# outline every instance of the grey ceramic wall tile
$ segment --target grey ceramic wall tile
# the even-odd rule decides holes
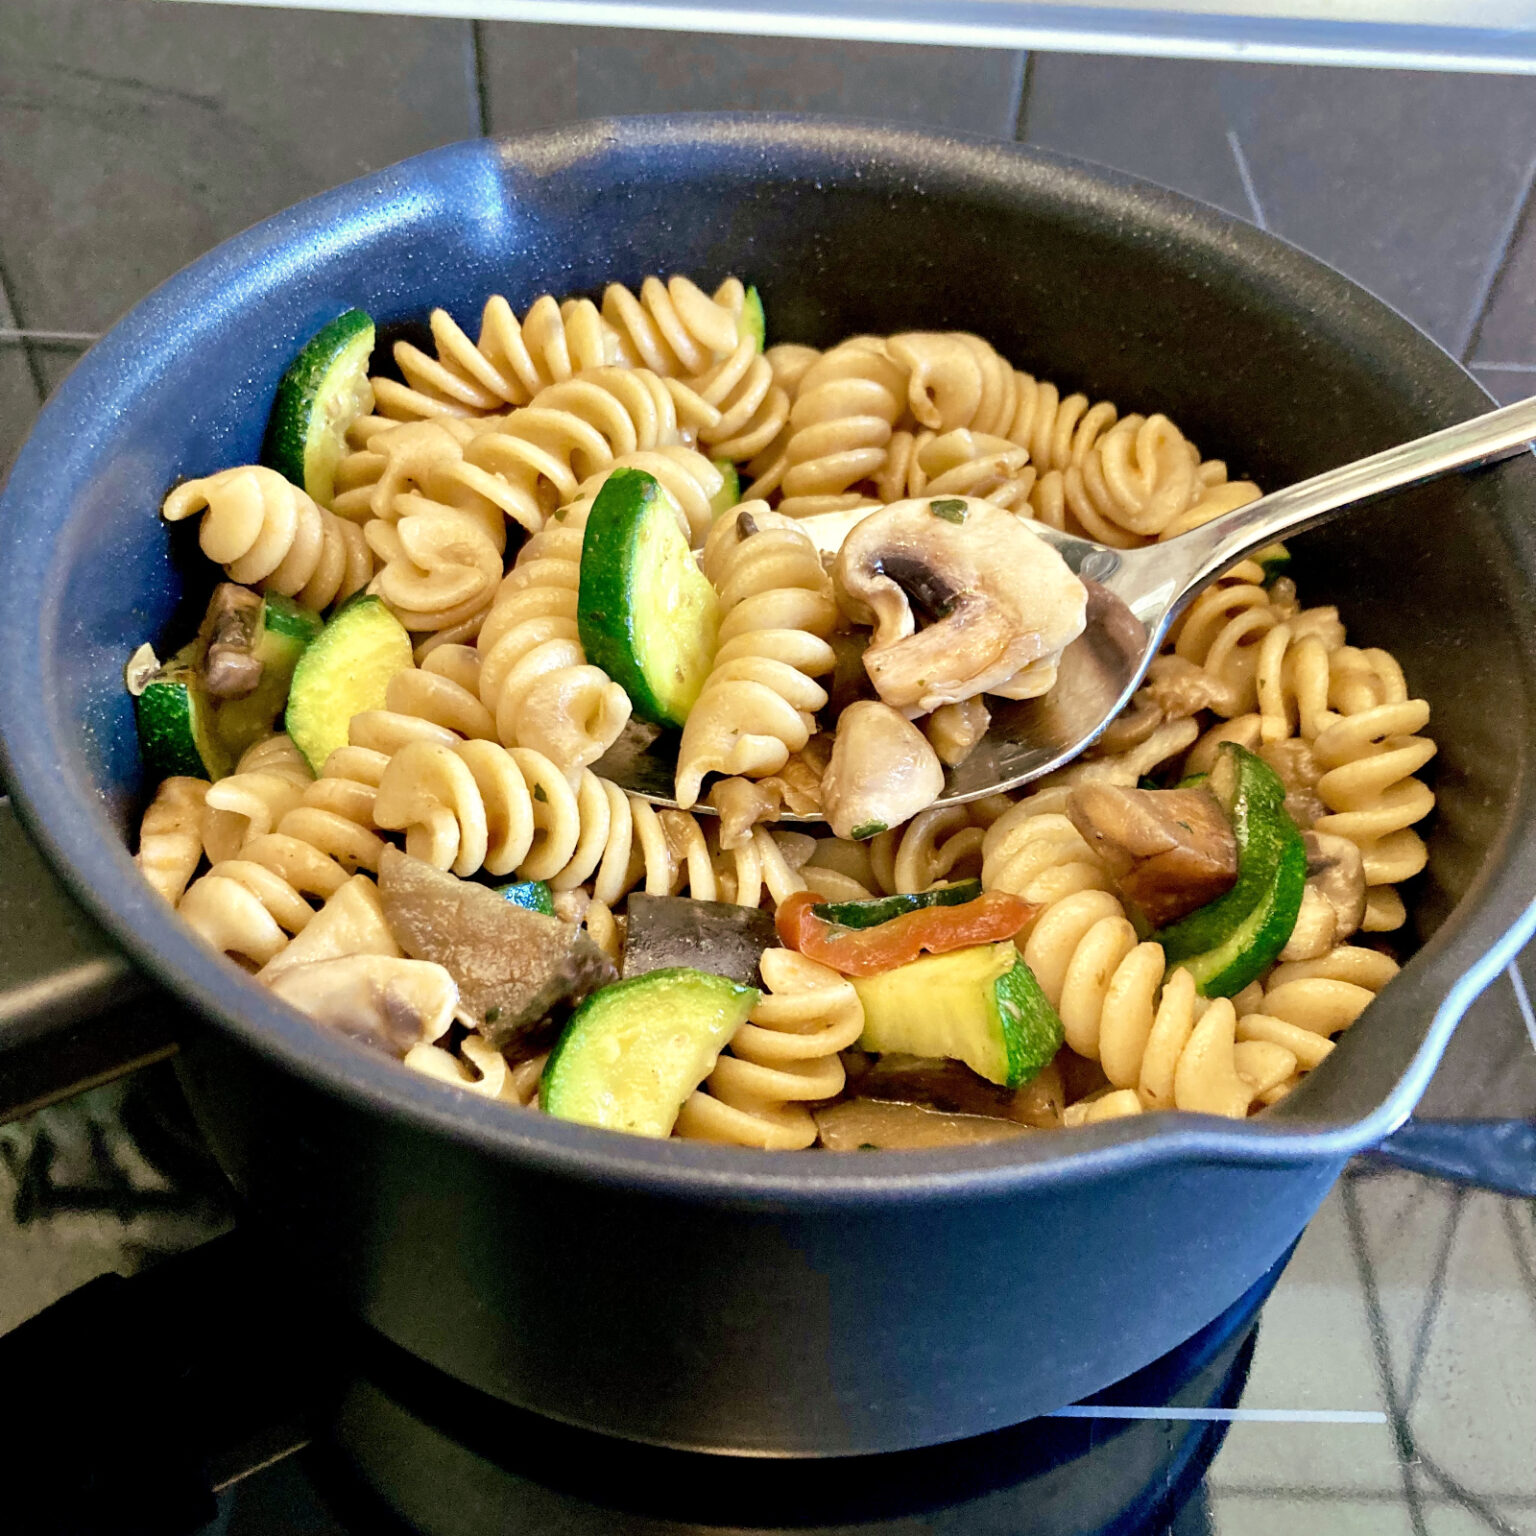
[[[1479,323],[1472,353],[1474,361],[1536,363],[1536,197],[1528,200],[1494,284],[1487,307]]]
[[[1526,187],[1536,133],[1536,80],[1412,72],[1226,66],[1219,88],[1229,124],[1238,136],[1267,225],[1328,261],[1398,307],[1453,351],[1464,349]]]
[[[1474,1003],[1458,1027],[1416,1113],[1427,1119],[1536,1118],[1536,1049],[1527,1032],[1514,992],[1506,977],[1499,976]],[[1536,956],[1527,961],[1527,971],[1536,975]]]
[[[29,326],[100,330],[157,282],[221,239],[295,200],[412,153],[478,132],[469,23],[157,3],[153,0],[6,0],[0,58],[0,253],[11,276],[15,306]]]
[[[497,132],[516,132],[594,116],[708,110],[809,112],[932,126],[954,131],[1013,137],[1023,55],[997,51],[488,23],[482,32],[490,127]]]
[[[1509,404],[1536,394],[1536,361],[1528,363],[1495,367],[1473,365],[1472,372],[1485,389],[1501,404]]]
[[[30,427],[39,403],[39,392],[26,348],[20,343],[0,340],[0,479],[4,475]],[[0,328],[14,329],[16,323],[8,303],[4,284],[0,282]]]
[[[1035,145],[1101,163],[1189,194],[1247,218],[1251,208],[1227,134],[1228,126],[1218,87],[1219,69],[1201,62],[1036,53],[1031,62],[1019,136]]]
[[[1024,132],[1033,141],[1157,180],[1259,221],[1328,261],[1398,307],[1455,351],[1466,345],[1526,186],[1536,132],[1536,80],[1446,74],[1036,56],[1023,113]],[[1510,279],[1523,304],[1530,347],[1519,356],[1536,360],[1535,248],[1524,283]]]

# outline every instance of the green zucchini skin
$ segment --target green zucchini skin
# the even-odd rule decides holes
[[[380,598],[360,594],[344,603],[298,659],[289,689],[285,728],[317,776],[332,751],[347,744],[349,721],[359,712],[382,708],[389,678],[414,664],[409,635]]]
[[[1065,1038],[1062,1022],[1012,942],[1004,941],[922,958],[873,977],[851,978],[866,1013],[860,1048],[876,1053],[899,1052],[958,1060],[985,1079],[1012,1090],[1037,1074],[1054,1056]]]
[[[813,914],[828,922],[855,929],[868,929],[911,912],[933,907],[958,906],[977,899],[982,895],[980,880],[972,879],[920,893],[901,894],[852,902],[818,904],[812,907]]]
[[[1230,891],[1151,936],[1162,947],[1169,966],[1180,965],[1191,971],[1203,996],[1231,996],[1258,976],[1286,945],[1298,916],[1305,879],[1306,855],[1301,835],[1284,808],[1285,785],[1263,760],[1234,743],[1224,743],[1208,783],[1230,818],[1238,851],[1238,876]]]
[[[754,285],[746,288],[742,312],[738,320],[738,334],[744,338],[753,340],[759,353],[766,349],[766,318],[759,290]]]
[[[627,692],[636,715],[655,724],[681,727],[696,700],[713,663],[718,627],[718,598],[689,549],[676,506],[652,475],[626,467],[612,472],[593,503],[585,530],[578,591],[578,633],[588,661],[602,669]]]
[[[377,338],[374,322],[365,311],[354,309],[346,311],[317,332],[301,349],[280,382],[273,402],[262,453],[262,462],[285,476],[324,507],[333,499],[335,470],[345,446],[346,431],[369,407],[368,364]]]
[[[217,707],[204,691],[201,672],[203,641],[195,640],[168,660],[148,681],[135,702],[136,723],[144,765],[151,778],[158,780],[173,776],[188,776],[215,781],[229,773],[233,759],[217,729]]]
[[[540,1107],[553,1116],[604,1128],[657,1137],[669,1136],[684,1101],[710,1072],[718,1055],[761,997],[758,990],[703,971],[672,967],[613,984],[593,994],[573,1012],[546,1064],[540,1086]]]

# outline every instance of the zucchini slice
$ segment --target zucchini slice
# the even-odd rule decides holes
[[[625,688],[637,715],[658,725],[682,726],[699,694],[713,662],[719,621],[717,596],[691,553],[678,509],[654,477],[642,471],[625,468],[613,471],[599,493],[589,514],[580,566],[578,601],[578,634],[588,659]]]
[[[613,984],[593,994],[571,1016],[545,1066],[540,1089],[541,1107],[551,1115],[595,1126],[660,1138],[669,1135],[684,1101],[711,1071],[718,1055],[747,1017],[760,995],[758,990],[703,971],[674,967]]]
[[[922,958],[876,976],[851,978],[866,1014],[860,1048],[874,1053],[897,1052],[958,1060],[987,1080],[1012,1090],[1039,1073],[1058,1051],[1064,1038],[1062,1022],[1012,942],[1006,941]]]
[[[297,485],[321,505],[328,507],[333,497],[336,468],[346,448],[345,436],[352,423],[372,409],[373,395],[367,372],[376,336],[373,319],[361,309],[351,309],[326,325],[305,344],[279,383],[269,419],[262,460]]]
[[[712,463],[722,476],[722,486],[710,500],[712,518],[717,518],[727,511],[739,504],[741,488],[739,472],[733,463],[726,459],[713,459]]]
[[[318,614],[279,594],[267,594],[263,600],[261,628],[253,653],[261,665],[261,678],[254,691],[242,698],[226,700],[217,709],[217,732],[234,760],[250,746],[272,733],[287,704],[292,678],[300,657],[321,631],[324,623]]]
[[[388,681],[399,671],[412,667],[410,635],[379,597],[359,595],[343,605],[298,658],[289,692],[285,723],[288,733],[318,776],[331,752],[347,744],[349,721],[356,713],[383,708]]]
[[[1230,819],[1237,845],[1238,879],[1228,892],[1151,936],[1163,948],[1168,963],[1190,969],[1203,996],[1229,996],[1242,989],[1268,966],[1288,941],[1299,912],[1306,875],[1306,853],[1301,835],[1284,809],[1285,785],[1263,760],[1234,743],[1223,743],[1207,782]]]
[[[217,710],[203,688],[201,673],[203,641],[197,640],[180,650],[146,681],[135,702],[137,727],[145,767],[154,779],[183,775],[215,781],[229,773],[233,759],[216,726]]]
[[[754,285],[746,288],[743,307],[737,323],[739,337],[753,340],[759,353],[765,351],[766,339],[765,315],[760,293]]]
[[[980,880],[971,879],[919,893],[905,894],[849,902],[817,904],[811,908],[814,915],[828,922],[851,928],[862,929],[873,927],[913,911],[933,907],[961,905],[981,897]]]

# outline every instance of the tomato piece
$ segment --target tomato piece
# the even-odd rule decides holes
[[[855,929],[828,922],[812,911],[819,899],[811,892],[796,892],[779,905],[776,916],[776,930],[783,944],[848,976],[873,976],[913,961],[923,953],[940,954],[1011,938],[1039,911],[1038,906],[1006,892],[994,891],[959,906],[926,908],[901,915],[870,928]]]

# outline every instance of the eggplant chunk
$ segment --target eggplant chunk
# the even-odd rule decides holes
[[[575,925],[511,904],[490,888],[458,879],[390,847],[380,859],[378,890],[385,918],[397,942],[412,958],[437,962],[449,972],[459,988],[458,1017],[500,1050],[531,1035],[556,1006],[575,1002],[617,977],[610,961]]]
[[[772,915],[760,909],[680,897],[649,895],[637,892],[629,897],[622,974],[625,980],[658,970],[682,967],[705,971],[751,987],[760,985],[758,966],[762,952],[777,942]]]
[[[885,1150],[915,1150],[979,1144],[1032,1134],[1029,1128],[1013,1121],[968,1114],[946,1113],[908,1103],[853,1099],[814,1112],[821,1146],[833,1151]]]
[[[1144,790],[1091,782],[1071,791],[1066,809],[1074,825],[1098,854],[1126,897],[1143,911],[1154,927],[1162,927],[1222,896],[1237,879],[1237,847],[1233,830],[1214,795],[1205,787],[1165,790]]]

